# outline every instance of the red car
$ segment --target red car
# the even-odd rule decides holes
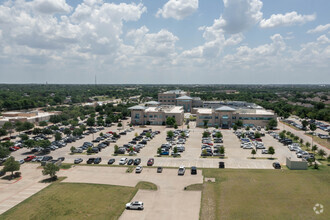
[[[13,146],[8,149],[11,151],[15,151],[21,149],[19,147]]]
[[[37,157],[35,156],[28,156],[23,160],[26,162],[28,162]]]
[[[147,166],[152,166],[154,163],[154,159],[152,158],[150,158],[147,163]]]
[[[207,145],[212,146],[213,146],[213,143],[206,143]]]

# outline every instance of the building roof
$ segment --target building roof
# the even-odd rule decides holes
[[[224,106],[217,108],[216,111],[236,111],[236,109],[226,106]]]
[[[133,106],[127,109],[131,110],[143,110],[146,108],[144,106],[136,105],[137,106]]]
[[[144,104],[151,105],[159,105],[160,103],[156,101],[149,101]]]
[[[188,96],[183,95],[185,96],[181,96],[175,99],[179,100],[192,100],[192,98]]]
[[[202,114],[212,114],[212,109],[208,108],[198,108],[197,111],[197,113]]]

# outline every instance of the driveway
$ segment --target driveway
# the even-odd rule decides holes
[[[157,185],[158,189],[157,191],[139,190],[132,200],[133,201],[139,200],[144,202],[145,209],[143,211],[125,210],[120,219],[199,219],[199,210],[201,198],[201,191],[184,191],[184,187],[189,185],[203,182],[203,178],[200,170],[197,175],[191,175],[188,169],[184,176],[177,176],[177,169],[164,169],[162,173],[157,173],[155,168],[144,168],[141,174],[130,173],[126,173],[126,168],[116,167],[101,167],[77,166],[70,170],[71,171],[64,174],[68,177],[62,182],[74,182],[93,183],[117,185],[134,186],[140,181],[146,181],[151,182]]]

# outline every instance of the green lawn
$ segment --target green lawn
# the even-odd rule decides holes
[[[73,183],[64,183],[56,182],[52,184],[0,216],[0,219],[72,219],[118,219],[125,208],[125,204],[131,200],[139,188],[144,189],[155,189],[155,185],[144,182],[140,183],[135,187],[129,187],[95,184]]]
[[[329,189],[330,177],[330,168],[323,165],[321,170],[294,171],[288,170],[248,170],[226,169],[204,169],[202,174],[206,177],[212,177],[216,179],[215,183],[208,182],[203,184],[201,213],[200,214],[202,220],[221,219],[328,219],[329,215],[330,201],[330,193]],[[316,203],[323,204],[326,212],[318,216],[314,213],[313,208]]]

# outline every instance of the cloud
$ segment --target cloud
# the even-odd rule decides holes
[[[226,33],[233,34],[239,33],[251,27],[260,21],[262,18],[263,12],[262,14],[261,10],[263,3],[259,0],[224,0],[224,13],[220,17],[220,18],[215,20],[213,27],[219,29],[223,29]]]
[[[149,30],[146,26],[142,26],[141,28],[131,31],[127,33],[127,37],[133,40],[134,44],[134,54],[139,55],[157,57],[166,57],[172,55],[175,51],[175,43],[180,39],[174,35],[166,29],[162,29],[156,33],[149,33],[148,34]]]
[[[281,26],[291,26],[299,24],[303,24],[307,22],[312,21],[316,19],[316,15],[315,14],[307,15],[301,15],[296,13],[298,12],[294,11],[293,12],[289,12],[283,15],[284,14],[274,14],[268,19],[262,19],[260,23],[260,27],[263,28],[271,28]]]
[[[47,14],[60,13],[69,13],[72,9],[72,7],[67,4],[65,0],[35,0],[31,2],[33,9],[34,7],[36,11]]]
[[[316,33],[323,32],[329,29],[330,29],[330,23],[328,24],[322,25],[318,25],[316,28],[308,30],[307,33],[312,34],[312,33]]]
[[[198,8],[198,0],[169,0],[163,7],[163,8],[158,10],[156,17],[162,16],[164,18],[172,18],[177,20],[181,20],[193,14]]]

